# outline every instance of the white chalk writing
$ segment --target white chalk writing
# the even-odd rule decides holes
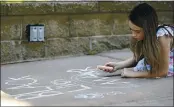
[[[69,72],[76,72],[80,74],[81,78],[97,78],[98,77],[97,74],[96,69],[88,69],[91,67],[88,67],[84,69],[73,69],[66,71]]]
[[[138,85],[130,83],[131,82],[125,82],[121,80],[123,79],[115,79],[108,77],[103,77],[99,76],[101,71],[97,71],[96,69],[90,69],[90,67],[88,67],[84,69],[74,69],[66,71],[68,72],[74,72],[79,74],[77,74],[72,76],[71,79],[74,81],[79,81],[84,83],[88,83],[94,86],[96,86],[106,88],[123,88],[138,87]],[[117,84],[118,85],[113,85],[113,84]]]
[[[27,88],[34,88],[32,85],[38,84],[36,79],[30,78],[29,74],[28,76],[26,76],[18,78],[8,78],[11,80],[6,80],[8,81],[4,83],[8,85],[13,85],[14,87],[7,88],[10,89],[14,89]]]
[[[79,94],[75,95],[74,98],[78,98],[89,99],[104,98],[105,95],[109,96],[121,94],[127,94],[119,91],[111,91],[113,92],[103,93],[98,93],[100,92],[93,93]]]
[[[26,92],[14,95],[11,96],[13,96],[17,99],[23,100],[30,99],[40,98],[53,96],[57,95],[61,95],[67,92],[73,93],[71,92],[77,92],[89,89],[91,89],[90,87],[86,86],[87,85],[73,83],[70,81],[62,79],[58,79],[51,81],[49,85],[40,86],[35,84],[39,84],[37,79],[31,78],[31,76],[23,76],[25,77],[17,78],[8,78],[11,80],[7,80],[6,85],[10,85],[15,86],[13,85],[18,85],[20,86],[11,87],[6,89],[15,89],[22,90],[22,88],[26,88],[31,89],[31,92]],[[32,91],[34,90],[39,89],[37,88],[42,88],[38,91]],[[24,80],[29,80],[31,81],[26,81],[29,83],[24,83],[24,81],[27,82]]]

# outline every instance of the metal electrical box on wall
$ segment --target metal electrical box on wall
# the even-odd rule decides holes
[[[44,25],[38,24],[34,24],[36,25],[27,25],[26,28],[27,37],[29,42],[40,42],[44,41]]]

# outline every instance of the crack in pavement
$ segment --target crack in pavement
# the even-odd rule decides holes
[[[97,56],[106,57],[107,58],[114,59],[122,61],[126,60],[125,59],[117,58],[111,56],[103,55],[95,55]]]

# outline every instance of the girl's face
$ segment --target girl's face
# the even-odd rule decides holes
[[[133,38],[139,41],[144,39],[144,33],[142,28],[137,26],[134,24],[129,20],[129,27],[132,32],[133,35],[132,36]]]

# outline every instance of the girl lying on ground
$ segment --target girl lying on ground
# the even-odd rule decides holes
[[[107,72],[114,72],[120,69],[123,69],[122,74],[121,72],[122,77],[133,77],[137,78],[140,77],[144,78],[159,77],[173,76],[174,68],[174,26],[168,25],[159,26],[158,23],[158,18],[156,12],[153,7],[145,3],[142,3],[133,8],[134,9],[130,12],[129,19],[129,25],[131,32],[132,30],[132,35],[130,48],[133,53],[133,57],[124,61],[116,63],[117,62],[110,62],[106,63],[104,67],[97,67],[100,69]]]

